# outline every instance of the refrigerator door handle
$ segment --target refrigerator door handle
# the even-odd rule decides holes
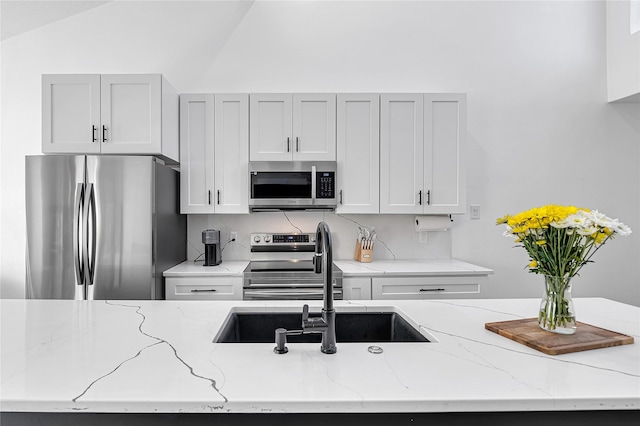
[[[83,224],[84,230],[83,234],[84,252],[84,260],[86,271],[87,285],[94,285],[95,267],[96,243],[96,219],[95,192],[93,184],[88,184],[88,193],[84,208],[84,220]]]
[[[83,266],[84,264],[81,258],[82,254],[82,246],[80,240],[81,225],[80,221],[85,222],[82,219],[82,210],[84,202],[84,183],[78,183],[76,188],[74,212],[73,215],[73,224],[72,228],[73,234],[72,238],[73,242],[73,251],[74,267],[76,278],[76,285],[84,285],[84,270]]]

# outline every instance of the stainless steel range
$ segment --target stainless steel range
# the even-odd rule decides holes
[[[315,247],[315,234],[297,233],[287,234],[257,233],[251,235],[251,246],[252,258],[244,272],[244,285],[243,294],[244,300],[323,300],[323,275],[314,273],[314,266],[312,260]],[[332,279],[334,299],[343,300],[342,283],[342,271],[332,262]]]

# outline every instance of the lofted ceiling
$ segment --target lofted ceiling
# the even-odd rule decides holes
[[[74,15],[109,2],[110,1],[90,0],[49,0],[45,1],[41,0],[37,1],[31,0],[0,0],[0,40],[5,40],[10,38]]]

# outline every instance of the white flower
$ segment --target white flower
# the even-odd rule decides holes
[[[631,228],[617,220],[615,220],[615,222],[608,228],[611,230],[616,234],[623,236],[627,236],[631,234],[632,233]]]
[[[579,211],[572,215],[567,216],[564,220],[568,225],[568,227],[579,229],[590,227],[590,222],[585,215],[583,211]]]
[[[584,226],[576,229],[576,232],[580,235],[586,236],[590,236],[593,235],[599,231],[599,228],[593,225],[589,226]]]
[[[568,228],[572,226],[570,222],[566,218],[558,222],[554,222],[556,221],[550,223],[551,226],[558,229],[563,229]]]
[[[601,213],[596,210],[589,212],[585,212],[588,219],[592,221],[596,225],[600,227],[607,228],[611,228],[612,224],[615,220],[608,217],[604,214]]]

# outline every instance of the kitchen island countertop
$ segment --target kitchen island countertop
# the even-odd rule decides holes
[[[273,412],[302,413],[549,411],[562,410],[640,410],[640,308],[600,298],[575,299],[579,321],[634,336],[635,344],[554,356],[546,355],[484,329],[484,323],[530,317],[538,310],[538,299],[464,300],[336,301],[336,309],[372,311],[394,305],[438,341],[431,343],[380,343],[383,354],[370,354],[367,343],[338,343],[337,355],[322,355],[317,344],[289,344],[289,354],[276,355],[271,344],[217,344],[211,342],[233,306],[301,311],[302,302],[177,301],[112,301],[0,300],[2,325],[0,410],[5,411],[73,412],[258,413]],[[309,302],[314,311],[322,302]]]

